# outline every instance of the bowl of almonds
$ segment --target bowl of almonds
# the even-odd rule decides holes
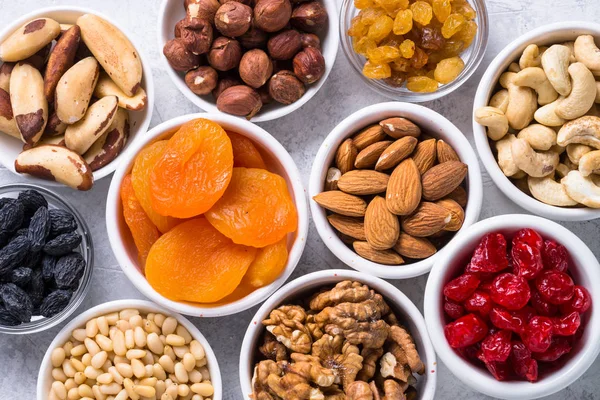
[[[331,251],[343,262],[354,269],[388,279],[405,279],[428,273],[441,250],[462,229],[478,220],[482,202],[482,182],[477,159],[473,150],[463,134],[449,121],[432,110],[413,104],[391,102],[369,106],[347,117],[327,137],[318,151],[311,174],[309,185],[312,215],[319,234]]]

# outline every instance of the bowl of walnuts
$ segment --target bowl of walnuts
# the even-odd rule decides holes
[[[299,108],[315,95],[325,81],[334,64],[338,45],[336,4],[331,0],[316,0],[305,2],[294,0],[244,0],[240,1],[196,0],[163,0],[159,13],[158,39],[168,74],[179,90],[191,101],[203,110],[210,112],[219,111],[251,119],[255,122],[267,121],[281,117]]]

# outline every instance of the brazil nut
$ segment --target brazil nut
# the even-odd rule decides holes
[[[79,154],[84,154],[92,145],[97,140],[106,132],[112,123],[117,113],[118,103],[116,96],[108,96],[99,100],[90,106],[82,119],[76,123],[67,127],[65,134],[65,143],[68,148]]]
[[[89,57],[80,61],[67,70],[65,74],[60,79],[56,88],[55,101],[56,112],[59,119],[66,124],[72,124],[83,118],[86,112],[94,90],[100,71],[98,63],[94,57]]]
[[[9,94],[4,90],[0,88],[0,132],[7,134],[18,139],[21,139],[21,137],[13,115]]]
[[[61,31],[59,23],[52,19],[48,18],[39,18],[25,24],[9,36],[5,41],[0,44],[0,59],[6,62],[15,62],[23,60],[33,55],[50,43],[59,35]]]
[[[14,117],[21,135],[21,139],[26,143],[33,144],[39,140],[45,128],[48,118],[48,104],[44,95],[43,79],[41,73],[35,68],[29,64],[20,62],[14,68],[11,74],[10,83],[10,98]]]
[[[55,136],[64,135],[65,131],[66,131],[67,125],[58,118],[56,112],[52,112],[49,116],[42,138]]]
[[[116,117],[115,117],[111,125],[107,130],[90,148],[85,154],[84,158],[94,172],[103,167],[115,159],[122,150],[128,137],[130,128],[127,111],[119,107]]]
[[[74,25],[61,35],[58,40],[48,59],[44,77],[44,90],[48,103],[53,103],[56,88],[60,79],[67,70],[72,67],[80,41],[80,28]]]
[[[0,66],[0,89],[2,89],[8,93],[10,90],[10,76],[15,64],[6,62],[1,65]]]
[[[95,87],[94,96],[100,98],[113,95],[118,97],[118,106],[127,110],[138,111],[144,109],[146,105],[147,97],[145,90],[140,87],[134,96],[129,96],[123,92],[117,84],[105,73],[101,73],[98,82]]]

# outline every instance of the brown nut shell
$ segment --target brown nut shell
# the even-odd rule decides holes
[[[217,85],[218,75],[215,69],[209,66],[201,66],[186,73],[185,78],[186,85],[197,95],[206,95],[212,92]]]
[[[220,79],[219,79],[215,88],[212,92],[212,94],[215,100],[219,97],[222,92],[228,88],[234,86],[242,85],[243,83],[241,80],[235,77],[224,77]]]
[[[189,51],[196,55],[207,53],[209,50],[213,40],[213,28],[209,20],[205,19],[190,17],[188,16],[177,23],[175,27],[175,37],[181,39],[181,40]]]
[[[168,41],[163,48],[163,54],[167,59],[172,68],[177,71],[186,72],[189,70],[196,68],[200,65],[200,57],[188,50],[183,40],[176,38]]]
[[[239,67],[239,73],[242,80],[248,85],[256,89],[264,85],[271,76],[273,71],[273,66],[271,61],[267,54],[263,50],[257,49],[251,49],[242,56]]]
[[[63,74],[73,65],[79,44],[81,40],[81,32],[79,26],[75,25],[61,35],[49,56],[44,76],[44,91],[47,101],[51,104],[54,100],[54,94],[58,83]]]
[[[65,132],[68,125],[60,120],[55,110],[49,116],[48,122],[46,126],[42,138],[50,137],[54,137],[64,135]]]
[[[293,26],[303,31],[311,33],[317,32],[323,29],[327,23],[328,19],[328,14],[321,2],[317,1],[304,3],[295,8],[292,13],[290,21]]]
[[[295,30],[285,30],[271,37],[268,41],[267,46],[269,54],[273,59],[280,60],[287,60],[291,59],[302,49],[301,34]]]
[[[54,20],[49,18],[39,18],[28,22],[17,29],[0,44],[0,58],[5,62],[14,62],[21,61],[32,56],[54,40],[61,33],[60,24]]]
[[[302,48],[313,47],[320,50],[321,48],[321,43],[319,38],[317,35],[310,33],[303,33],[301,36],[301,40]]]
[[[292,8],[289,0],[258,0],[254,8],[254,20],[257,27],[267,32],[276,32],[284,28],[288,23],[292,14]]]
[[[219,71],[228,71],[238,66],[242,56],[242,48],[237,40],[221,36],[215,39],[208,54],[208,63],[214,68]]]
[[[4,63],[0,65],[0,88],[8,93],[10,90],[10,76],[13,69],[15,65],[14,63],[4,62]]]
[[[252,26],[247,32],[237,38],[244,49],[264,48],[267,43],[268,37],[267,33],[256,27]]]
[[[303,96],[305,92],[305,85],[295,76],[293,72],[285,70],[282,70],[273,75],[269,81],[269,93],[274,100],[283,104],[292,104]]]
[[[252,9],[246,5],[236,1],[231,1],[222,5],[217,11],[215,15],[214,22],[216,28],[222,35],[232,37],[240,36],[247,32],[251,26],[252,14]]]
[[[325,61],[319,49],[309,47],[295,55],[293,62],[295,75],[302,81],[307,84],[313,83],[319,80],[325,72]]]
[[[83,157],[85,158],[93,172],[105,166],[115,159],[120,154],[124,147],[130,132],[130,126],[128,116],[128,112],[120,107],[113,121],[107,130],[88,150]]]
[[[209,21],[213,21],[216,13],[221,4],[216,0],[185,0],[184,5],[188,16],[198,18],[206,19]]]
[[[255,90],[248,86],[242,85],[233,86],[223,91],[217,100],[217,107],[220,111],[239,116],[244,116],[248,119],[252,118],[261,108],[262,104],[260,96]]]
[[[20,140],[21,138],[16,122],[14,118],[10,99],[10,95],[4,89],[0,88],[0,132],[7,134],[11,136]]]
[[[21,135],[23,142],[32,145],[38,141],[43,133],[48,119],[48,105],[44,93],[43,80],[42,76],[38,70],[29,64],[20,62],[14,68],[11,74],[10,85],[10,98],[12,106],[12,111]]]

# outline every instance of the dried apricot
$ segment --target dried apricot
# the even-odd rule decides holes
[[[150,175],[157,161],[162,154],[167,145],[167,141],[163,140],[154,143],[141,150],[136,157],[134,165],[132,169],[131,178],[137,199],[148,216],[154,225],[158,228],[160,232],[165,233],[182,221],[176,218],[161,215],[154,210],[152,206],[150,182]]]
[[[233,154],[231,142],[223,128],[215,122],[204,119],[196,119],[185,124],[171,137],[163,153],[156,163],[150,177],[152,207],[162,215],[180,218],[188,218],[202,214],[212,207],[223,194],[230,181],[233,167]]]
[[[230,184],[221,198],[205,215],[209,222],[224,235],[232,239],[234,243],[257,247],[263,247],[275,243],[280,240],[288,233],[295,231],[297,226],[297,212],[284,179],[280,176],[262,169],[246,168],[234,168]]]
[[[234,167],[259,168],[266,169],[265,163],[260,153],[254,145],[252,141],[246,137],[237,133],[228,131],[227,134],[230,138],[233,151]]]
[[[149,252],[152,246],[159,238],[160,234],[157,228],[148,217],[137,198],[135,194],[130,173],[124,177],[120,190],[120,194],[123,208],[123,215],[126,223],[132,235],[136,247],[138,251],[138,258],[142,267],[146,264],[146,260]]]
[[[259,288],[267,285],[276,280],[284,269],[288,259],[287,242],[287,238],[284,238],[278,242],[259,249],[254,260],[243,278],[242,282],[255,288]]]
[[[218,301],[231,294],[239,284],[256,255],[257,249],[250,247],[236,244],[216,230],[204,217],[198,217],[182,223],[160,237],[152,247],[148,256],[146,267],[146,276],[148,281],[155,290],[170,300],[209,303]]]

